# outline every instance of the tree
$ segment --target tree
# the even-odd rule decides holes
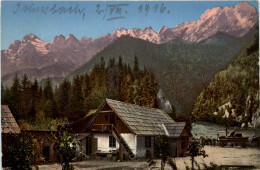
[[[31,86],[31,82],[28,79],[27,75],[25,74],[22,79],[21,84],[21,98],[20,102],[21,108],[21,112],[23,115],[23,119],[30,119],[31,117],[30,113],[33,108],[31,107],[33,107]]]
[[[158,153],[157,158],[158,156],[161,160],[161,170],[164,170],[165,164],[168,163],[171,167],[173,170],[177,170],[177,167],[175,163],[170,156],[169,141],[169,139],[165,136],[160,135],[156,137],[156,142],[155,144],[157,155]]]
[[[132,103],[133,101],[132,96],[133,90],[132,86],[133,82],[133,78],[130,73],[126,73],[126,74],[123,78],[122,82],[124,82],[121,85],[122,97],[121,95],[122,99],[121,97],[122,101],[123,101],[127,103]]]
[[[131,98],[133,99],[133,103],[137,105],[141,105],[141,94],[140,81],[137,79],[136,78],[133,82],[132,87],[132,96]]]
[[[45,83],[44,86],[43,91],[42,102],[42,106],[44,107],[42,107],[44,114],[48,117],[52,117],[54,118],[58,116],[57,113],[56,103],[54,99],[54,97],[52,85],[50,79],[48,78]]]
[[[246,53],[247,51],[247,55],[249,55],[258,50],[259,50],[259,31],[258,31],[257,32],[255,36],[253,44],[248,48],[247,47]],[[257,26],[257,30],[260,30],[259,29],[259,26]]]
[[[70,164],[75,155],[76,145],[73,141],[73,138],[69,130],[69,126],[67,125],[59,125],[57,129],[57,134],[53,137],[55,137],[55,142],[54,147],[55,153],[59,162],[62,166],[62,169],[65,170],[71,170],[73,169],[73,165]]]
[[[51,81],[48,77],[45,83],[44,82],[43,95],[43,99],[46,100],[53,100],[54,98],[53,90]]]
[[[31,101],[32,106],[30,111],[30,115],[34,118],[36,117],[37,109],[38,105],[40,104],[41,96],[39,89],[38,81],[35,78],[34,82],[31,87]]]
[[[134,75],[137,77],[138,76],[140,68],[139,69],[139,64],[137,56],[135,54],[134,61],[134,69],[133,67]]]
[[[3,155],[2,160],[3,162],[3,166],[7,167],[11,167],[12,170],[23,169],[32,169],[32,167],[36,160],[39,156],[39,153],[37,153],[37,149],[36,142],[32,139],[31,135],[28,135],[23,132],[19,134],[5,134],[3,137],[3,145],[5,145],[5,147],[3,147]]]
[[[70,113],[70,99],[71,83],[66,79],[64,79],[62,83],[60,85],[58,89],[57,95],[56,97],[57,105],[59,116],[60,117],[69,117]]]
[[[194,161],[195,157],[199,156],[203,156],[205,158],[207,156],[205,152],[205,150],[203,150],[203,146],[200,144],[198,140],[194,140],[189,144],[189,148],[188,149],[191,157],[192,169],[193,170],[194,170]]]
[[[11,84],[9,96],[7,100],[8,104],[9,107],[11,111],[16,119],[21,117],[20,112],[20,108],[21,110],[20,104],[21,90],[20,81],[17,75],[15,75],[15,77],[13,79],[12,86]]]
[[[87,98],[90,94],[91,90],[90,81],[90,76],[86,73],[84,77],[83,88],[83,94],[84,98]]]
[[[84,105],[83,88],[83,77],[79,76],[75,76],[73,80],[72,86],[71,89],[71,114],[70,118],[75,119],[80,117],[84,115],[85,111],[84,110]]]

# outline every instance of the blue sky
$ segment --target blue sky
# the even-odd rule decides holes
[[[200,1],[172,1],[168,2],[158,1],[157,2],[145,1],[132,2],[126,1],[72,1],[67,1],[63,2],[55,1],[36,1],[32,2],[28,1],[1,1],[1,49],[7,49],[14,40],[22,40],[23,37],[31,33],[34,34],[44,41],[50,42],[55,38],[53,37],[63,34],[66,38],[69,34],[73,34],[79,41],[83,36],[90,37],[94,39],[99,37],[107,33],[111,33],[120,28],[124,28],[128,29],[137,28],[144,29],[151,26],[157,33],[163,25],[172,28],[184,22],[198,20],[200,17],[207,9],[219,6],[221,7],[228,6],[235,6],[240,2],[236,1],[210,1],[206,2]],[[249,1],[249,3],[258,9],[258,1]]]

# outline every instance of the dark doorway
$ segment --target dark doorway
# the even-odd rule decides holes
[[[90,136],[86,137],[86,155],[95,154],[97,150],[98,144],[98,139],[96,138],[91,137],[93,136]]]
[[[169,143],[169,148],[171,158],[172,157],[177,157],[177,142],[176,141],[172,141]]]
[[[42,150],[42,152],[44,159],[45,162],[49,162],[50,161],[49,156],[49,151],[50,147],[48,146],[44,146]]]
[[[86,155],[88,155],[92,153],[92,137],[88,136],[87,138],[86,136]]]

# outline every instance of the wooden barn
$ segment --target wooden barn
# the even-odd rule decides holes
[[[43,159],[39,158],[37,163],[44,162],[56,162],[57,160],[54,154],[54,150],[53,148],[54,144],[54,140],[53,136],[50,131],[43,131],[28,129],[22,129],[20,128],[7,105],[2,105],[1,108],[1,122],[2,146],[3,156],[7,152],[9,144],[11,143],[10,139],[12,139],[12,135],[19,134],[22,136],[28,136],[34,139],[38,144],[37,152],[41,154],[42,158]]]
[[[12,133],[21,133],[20,127],[19,127],[8,106],[6,105],[2,105],[1,108],[1,131],[2,129],[1,133],[3,134]]]
[[[54,152],[54,147],[55,141],[54,137],[52,133],[56,133],[55,131],[53,132],[49,131],[37,130],[26,130],[23,132],[27,135],[32,137],[37,143],[37,152],[41,154],[41,158],[38,163],[42,163],[57,162],[57,159]]]
[[[71,128],[80,127],[75,130],[76,135],[81,148],[79,151],[86,155],[91,154],[95,154],[104,155],[108,154],[112,155],[121,149],[127,157],[134,158],[141,158],[146,157],[151,154],[154,155],[155,151],[155,144],[156,136],[161,135],[165,135],[169,137],[171,151],[170,152],[172,157],[180,156],[184,156],[187,151],[190,134],[187,130],[184,122],[176,122],[167,114],[163,110],[138,106],[139,105],[130,104],[110,99],[106,99],[94,114],[87,116],[74,124]]]
[[[1,105],[1,132],[2,142],[1,140],[2,145],[1,149],[2,153],[2,166],[5,167],[5,166],[9,166],[8,159],[8,154],[9,146],[13,139],[12,137],[16,135],[21,135],[21,130],[9,108],[7,105]]]

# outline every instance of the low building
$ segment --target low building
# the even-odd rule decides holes
[[[34,139],[35,142],[37,142],[37,151],[40,155],[42,157],[36,160],[40,162],[36,162],[36,163],[47,162],[56,162],[57,160],[55,155],[54,154],[54,150],[53,146],[55,141],[53,136],[50,131],[44,131],[29,129],[21,129],[15,119],[8,106],[6,105],[2,105],[1,108],[1,120],[2,148],[2,152],[4,156],[6,152],[7,152],[9,144],[11,143],[14,135],[17,134],[21,136],[26,136]]]
[[[80,121],[75,122],[72,127],[79,125],[81,125],[75,132],[79,142],[82,148],[85,149],[80,151],[85,154],[112,154],[121,149],[127,157],[134,158],[141,158],[146,157],[151,154],[155,156],[155,144],[156,136],[160,135],[164,135],[168,136],[170,143],[170,152],[172,157],[180,156],[184,156],[187,151],[189,139],[191,133],[186,129],[185,122],[176,122],[167,114],[163,110],[138,106],[139,105],[130,104],[110,99],[106,99],[96,112],[89,117],[86,117]]]
[[[44,163],[57,162],[57,158],[54,152],[54,148],[55,140],[54,136],[56,132],[57,131],[50,132],[52,131],[34,130],[24,130],[24,134],[28,136],[30,136],[34,139],[36,139],[33,141],[37,142],[37,148],[36,152],[40,153],[41,157],[37,163]]]

